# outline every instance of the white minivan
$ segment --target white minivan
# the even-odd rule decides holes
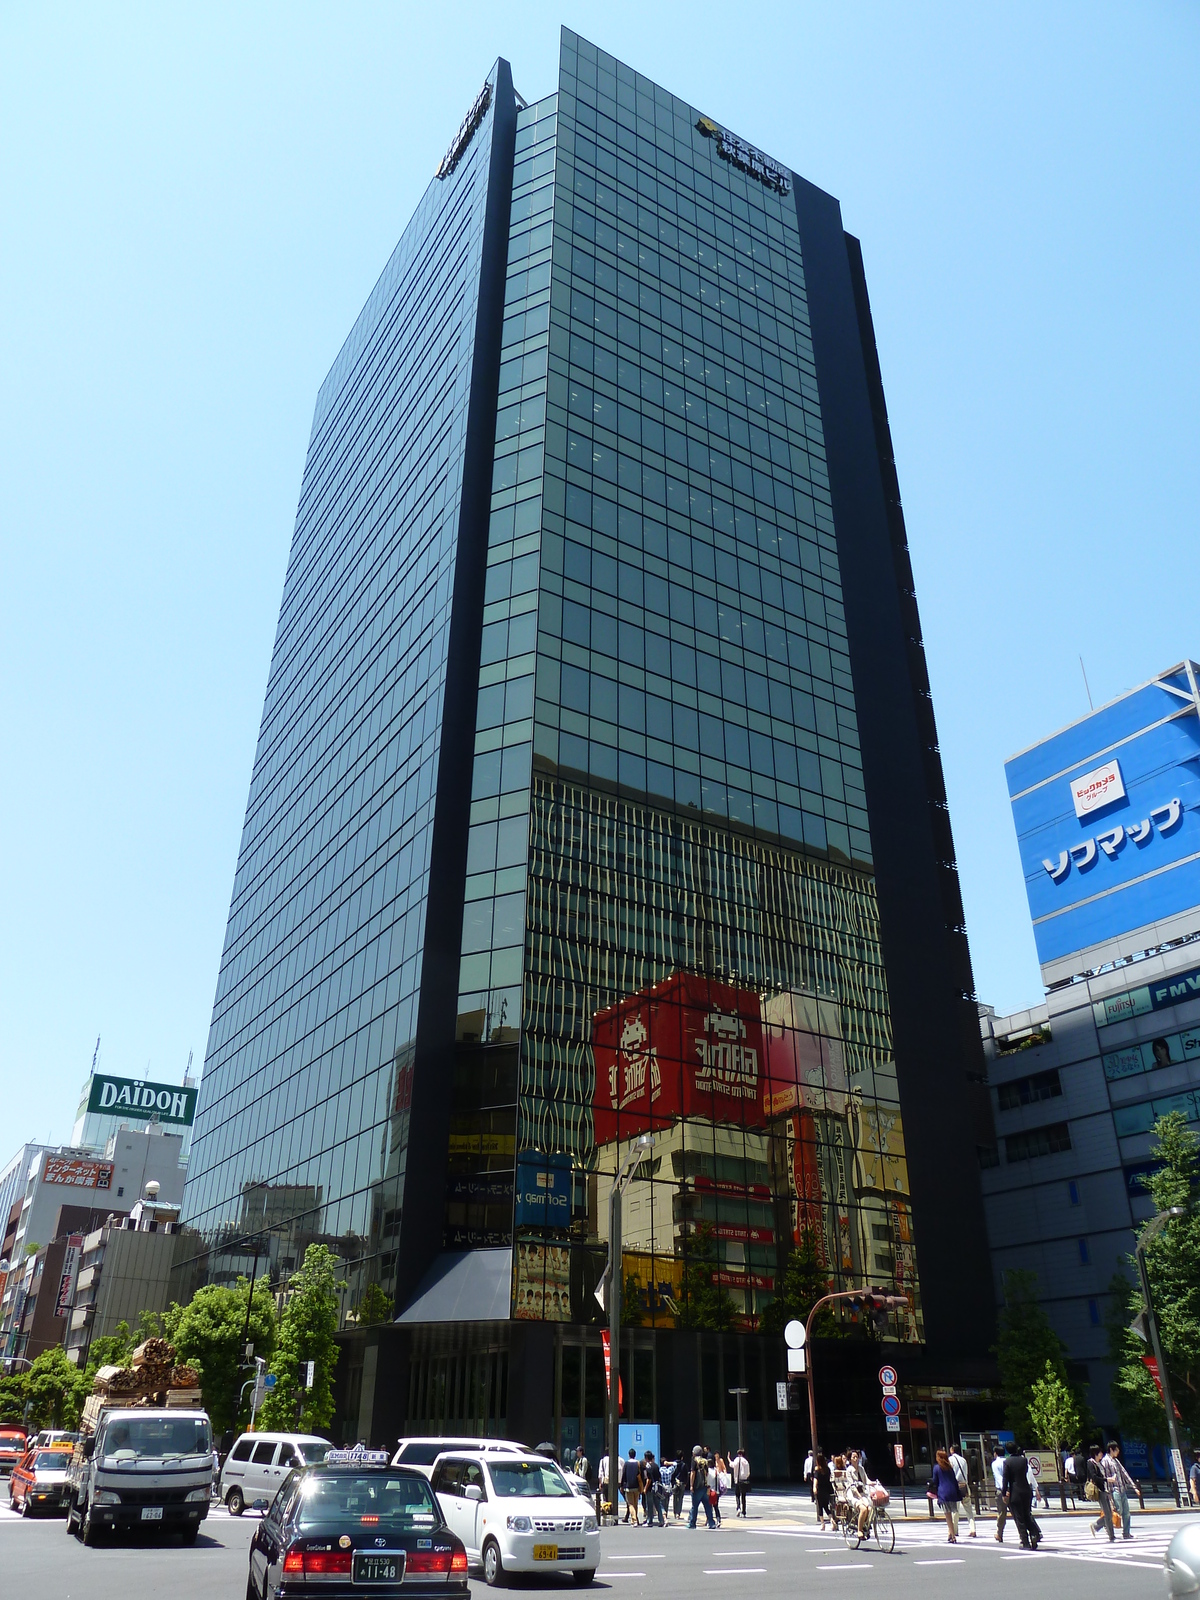
[[[226,1459],[222,1470],[220,1490],[222,1500],[233,1515],[240,1515],[245,1508],[263,1502],[269,1505],[288,1473],[294,1468],[323,1462],[327,1451],[331,1448],[329,1441],[313,1435],[269,1433],[246,1433],[238,1439]]]
[[[481,1569],[488,1586],[503,1586],[507,1572],[570,1573],[578,1586],[591,1584],[601,1557],[598,1520],[591,1505],[578,1496],[555,1461],[530,1453],[480,1451],[441,1455],[433,1467],[432,1487],[449,1528],[466,1546],[468,1562]]]

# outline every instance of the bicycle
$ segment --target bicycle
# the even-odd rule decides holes
[[[872,1504],[865,1529],[860,1529],[856,1507],[847,1506],[841,1529],[845,1542],[850,1549],[858,1550],[865,1540],[873,1536],[881,1553],[892,1553],[895,1545],[895,1526],[887,1510],[882,1505]]]

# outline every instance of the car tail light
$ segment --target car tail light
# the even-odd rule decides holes
[[[349,1575],[352,1569],[352,1553],[348,1551],[306,1551],[304,1555],[304,1576]]]
[[[419,1574],[444,1574],[452,1570],[453,1555],[451,1551],[416,1550],[408,1552],[406,1560],[406,1573]]]
[[[352,1568],[352,1551],[318,1551],[293,1549],[286,1552],[283,1567],[284,1575],[323,1576],[335,1576],[350,1575]]]
[[[466,1573],[468,1570],[468,1562],[465,1549],[453,1551],[450,1569],[452,1573]]]

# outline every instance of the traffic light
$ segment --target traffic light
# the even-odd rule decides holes
[[[888,1319],[895,1312],[907,1309],[909,1304],[908,1297],[883,1290],[870,1290],[865,1293],[862,1302],[863,1309],[870,1315],[875,1332],[881,1335],[887,1331]]]

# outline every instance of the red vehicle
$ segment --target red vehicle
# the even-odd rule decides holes
[[[28,1449],[28,1438],[26,1430],[22,1427],[13,1425],[0,1425],[0,1476],[8,1475],[14,1469]]]
[[[31,1448],[12,1471],[9,1482],[10,1506],[26,1517],[36,1511],[63,1510],[69,1498],[68,1471],[72,1461],[73,1451],[70,1447]]]

